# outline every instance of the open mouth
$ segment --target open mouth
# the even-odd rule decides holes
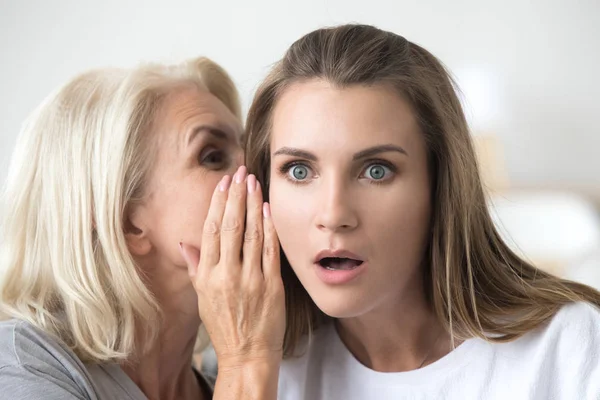
[[[340,270],[352,270],[358,267],[363,264],[363,261],[349,258],[326,257],[319,260],[318,263],[322,268],[333,271]]]

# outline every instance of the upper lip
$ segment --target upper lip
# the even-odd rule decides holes
[[[314,263],[318,263],[322,260],[326,258],[344,258],[351,259],[363,262],[366,261],[362,257],[356,254],[344,249],[337,249],[335,250],[329,249],[327,250],[323,250],[318,253],[314,260]]]

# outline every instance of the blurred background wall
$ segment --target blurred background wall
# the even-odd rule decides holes
[[[106,0],[101,2],[22,0],[0,0],[0,182],[4,181],[11,152],[22,121],[51,92],[80,71],[105,66],[132,66],[144,61],[176,61],[205,54],[223,65],[232,75],[240,90],[246,110],[256,86],[268,69],[293,41],[314,28],[348,22],[370,23],[395,32],[427,48],[444,61],[462,87],[466,112],[479,145],[491,195],[490,206],[502,231],[518,250],[544,267],[600,287],[600,226],[597,207],[600,202],[600,78],[600,0],[516,0],[494,1],[468,0],[382,1],[338,0],[176,1],[128,1]]]

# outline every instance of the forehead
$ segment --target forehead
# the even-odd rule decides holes
[[[214,95],[206,90],[198,88],[180,88],[169,93],[165,98],[156,116],[155,125],[161,132],[176,130],[180,133],[184,133],[189,130],[200,124],[209,124],[232,135],[238,140],[241,133],[241,126],[239,121],[223,102],[222,102]]]
[[[294,84],[287,88],[280,97],[274,110],[271,142],[273,150],[282,146],[305,147],[309,146],[323,148],[360,147],[385,143],[400,143],[410,151],[410,147],[419,146],[423,140],[411,105],[393,89],[382,85],[372,86],[357,85],[341,88],[336,87],[325,81],[314,80]]]

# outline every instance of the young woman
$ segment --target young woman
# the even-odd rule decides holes
[[[287,323],[279,389],[280,399],[600,399],[600,294],[589,287],[547,274],[515,255],[501,239],[490,218],[466,121],[452,79],[439,61],[425,49],[397,35],[368,26],[350,25],[313,31],[293,44],[256,93],[247,121],[246,155],[248,169],[263,183],[282,248],[282,272],[286,291]]]
[[[198,298],[189,278],[187,266],[179,248],[182,241],[203,249],[203,227],[212,197],[221,179],[234,173],[242,160],[240,112],[237,91],[225,71],[208,59],[201,58],[173,66],[150,65],[130,70],[99,70],[77,77],[53,95],[33,114],[18,138],[3,199],[0,248],[0,330],[0,397],[8,399],[213,399],[212,389],[191,363],[201,321],[198,312]],[[232,357],[214,340],[222,363],[214,394],[215,399],[263,399],[276,397],[277,375],[265,375],[264,343],[226,342]],[[283,337],[283,294],[278,259],[269,258],[273,273],[267,286],[261,271],[263,241],[272,249],[277,242],[267,221],[264,239],[246,249],[247,267],[260,293],[244,306],[253,319],[252,333],[262,328],[273,331],[273,319],[280,324]],[[248,232],[262,230],[262,199],[258,190],[251,196],[238,196],[246,187],[246,181],[225,179],[221,184],[231,188],[232,198],[244,199],[244,209],[257,211],[247,225]],[[281,310],[261,318],[262,299],[275,299]],[[241,243],[244,229],[230,230],[227,243]],[[221,252],[225,259],[235,259],[226,251]],[[241,329],[244,339],[251,330]],[[208,240],[207,251],[215,240]]]

